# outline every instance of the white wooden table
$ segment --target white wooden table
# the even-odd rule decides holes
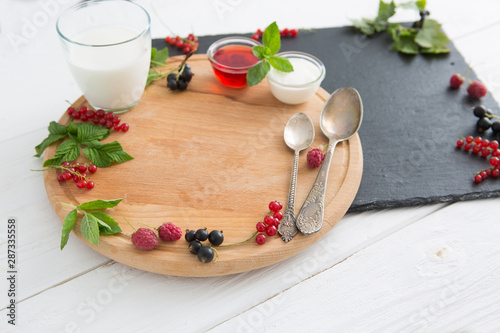
[[[48,123],[59,118],[67,106],[65,100],[75,101],[81,94],[64,62],[54,27],[56,17],[74,1],[65,0],[1,0],[0,5],[0,116],[0,205],[1,209],[0,238],[0,314],[1,332],[291,332],[319,331],[340,332],[500,332],[500,238],[499,199],[494,199],[369,212],[347,216],[321,240],[303,252],[280,263],[258,270],[224,277],[188,278],[158,275],[123,266],[95,252],[72,236],[64,251],[59,250],[61,223],[46,198],[41,174],[28,171],[40,168],[41,160],[32,157],[35,145],[45,137]],[[376,15],[377,0],[349,1],[316,0],[270,1],[216,0],[180,1],[140,0],[151,13],[153,37],[194,32],[198,35],[239,32],[252,32],[276,20],[281,27],[300,28],[332,27],[349,24],[349,19]],[[500,98],[500,2],[492,0],[428,0],[428,8],[495,97]],[[7,217],[15,217],[18,222],[18,239],[17,326],[7,325]],[[414,20],[416,16],[410,12],[396,16],[395,20]],[[450,138],[444,145],[453,145],[456,138]],[[448,77],[443,77],[443,86],[447,85]]]

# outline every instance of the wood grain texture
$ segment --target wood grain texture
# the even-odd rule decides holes
[[[93,246],[82,238],[78,222],[73,232],[88,245],[100,253],[119,262],[141,269],[164,274],[184,276],[209,276],[230,274],[259,268],[275,263],[303,250],[318,240],[340,220],[350,205],[357,191],[362,173],[362,152],[360,140],[357,136],[337,147],[332,164],[325,203],[325,224],[321,231],[311,236],[298,235],[287,245],[278,237],[269,238],[265,246],[259,246],[253,241],[237,246],[219,249],[220,258],[217,263],[203,264],[188,252],[185,240],[169,243],[161,242],[158,248],[150,252],[139,251],[129,242],[132,229],[125,221],[124,216],[137,228],[142,223],[152,226],[158,226],[165,222],[172,222],[184,229],[196,229],[204,227],[224,230],[225,245],[246,239],[254,232],[256,223],[262,220],[267,212],[267,203],[272,200],[286,202],[293,155],[283,141],[283,129],[288,119],[299,111],[309,115],[315,124],[316,136],[313,146],[328,143],[319,128],[318,121],[322,107],[329,94],[321,88],[309,102],[296,106],[289,106],[274,100],[265,81],[254,88],[228,89],[217,82],[205,55],[194,55],[190,61],[195,76],[187,91],[182,92],[166,90],[164,81],[157,82],[147,88],[140,103],[133,109],[120,117],[132,126],[128,133],[113,133],[105,142],[118,140],[134,160],[98,171],[92,178],[96,185],[92,191],[80,190],[71,183],[58,183],[54,170],[43,175],[48,198],[61,221],[70,210],[60,202],[76,205],[90,200],[124,198],[123,203],[108,212],[121,224],[123,233],[112,236],[101,236],[99,246]],[[303,202],[318,171],[307,168],[304,152],[299,165],[297,207]],[[56,145],[47,148],[45,159],[53,157]],[[175,66],[182,58],[172,57],[169,64]],[[68,124],[69,118],[64,114],[59,123]],[[78,106],[86,103],[83,97],[74,103]]]

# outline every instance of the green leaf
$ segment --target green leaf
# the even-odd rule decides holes
[[[270,65],[268,61],[263,61],[258,63],[254,66],[249,69],[247,75],[247,85],[252,86],[256,85],[262,81],[266,76],[270,69]]]
[[[157,66],[164,65],[169,55],[168,50],[168,48],[163,48],[163,49],[159,51],[155,48],[152,48],[151,61],[151,67]]]
[[[408,29],[398,24],[394,24],[387,30],[392,36],[394,43],[391,49],[397,51],[407,54],[418,54],[420,48],[418,44],[415,43],[415,36],[417,32],[415,29]]]
[[[270,56],[267,58],[269,61],[270,65],[276,69],[276,70],[284,72],[292,72],[294,69],[288,58],[277,56]]]
[[[416,5],[418,10],[421,11],[425,10],[426,4],[426,0],[419,0],[415,2]]]
[[[446,47],[436,47],[432,48],[422,48],[420,49],[421,53],[432,54],[438,54],[449,53],[450,51],[450,49]]]
[[[376,17],[375,21],[383,21],[387,22],[389,18],[393,16],[395,13],[396,6],[393,0],[389,3],[386,3],[381,0],[379,4],[379,8],[377,17]]]
[[[279,50],[281,45],[279,28],[278,27],[275,21],[266,28],[263,34],[262,41],[264,45],[270,49],[270,55],[272,55],[276,54]]]
[[[87,147],[82,149],[84,153],[92,162],[92,163],[99,167],[105,167],[109,166],[113,162],[121,163],[127,161],[131,160],[134,158],[125,152],[118,141],[113,142],[104,144],[98,141],[93,141],[89,142]]]
[[[99,230],[98,223],[97,219],[93,215],[86,213],[82,219],[81,226],[81,231],[83,236],[91,243],[95,245],[99,245]]]
[[[105,213],[101,212],[90,212],[92,213],[87,213],[92,215],[96,218],[99,225],[99,230],[100,234],[114,234],[118,233],[122,231],[119,225],[112,217]]]
[[[257,45],[258,46],[254,46],[252,49],[253,54],[260,60],[262,60],[267,56],[271,54],[271,51],[269,47]]]
[[[371,35],[375,33],[376,32],[374,26],[374,20],[366,19],[359,20],[353,19],[351,21],[354,27],[361,31],[363,34],[367,35]]]
[[[112,208],[118,205],[123,199],[114,199],[112,200],[96,200],[83,203],[78,206],[79,209],[84,210],[97,210],[101,209]]]
[[[85,144],[88,142],[96,140],[102,140],[109,136],[112,130],[105,128],[107,127],[97,125],[92,123],[79,123],[79,125],[77,128],[77,142]]]
[[[423,48],[431,50],[444,50],[446,46],[450,41],[446,35],[441,30],[441,24],[434,20],[430,19],[425,19],[421,30],[417,34],[415,38],[415,42]]]
[[[63,224],[61,240],[60,249],[62,250],[65,246],[66,245],[69,238],[70,233],[74,226],[76,222],[77,216],[77,209],[74,209],[68,213],[65,218]]]
[[[413,9],[418,11],[422,11],[424,10],[426,5],[426,1],[425,0],[422,0],[418,1],[411,1],[403,3],[398,4],[397,7],[400,8],[409,9]]]
[[[61,125],[54,121],[52,121],[49,125],[48,129],[49,133],[48,137],[43,140],[40,144],[35,147],[36,155],[33,156],[37,157],[40,157],[46,148],[55,142],[63,138],[67,135],[67,126]]]
[[[162,75],[161,73],[154,70],[150,69],[148,73],[147,81],[146,83],[146,87],[150,85],[150,84]]]
[[[63,141],[58,147],[53,158],[46,160],[43,165],[45,167],[51,165],[55,165],[59,164],[64,161],[72,161],[76,159],[80,154],[80,148],[78,142],[72,139],[68,139],[70,140]]]

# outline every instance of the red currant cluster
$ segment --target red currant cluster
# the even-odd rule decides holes
[[[58,181],[62,182],[68,180],[73,179],[76,184],[77,188],[85,188],[90,189],[94,188],[94,181],[89,181],[86,172],[95,173],[97,170],[97,166],[93,164],[89,164],[77,162],[70,163],[66,161],[59,166],[53,166],[53,167],[62,171],[56,174]]]
[[[495,140],[491,141],[477,137],[467,136],[469,137],[463,138],[462,135],[456,144],[457,148],[461,148],[463,147],[465,151],[471,151],[475,154],[479,154],[483,157],[487,157],[491,155],[489,159],[490,168],[484,169],[478,172],[474,173],[474,181],[478,183],[484,180],[490,176],[496,179],[500,174],[500,158],[499,142]]]
[[[109,129],[113,128],[117,131],[122,130],[120,131],[127,132],[130,126],[126,123],[120,124],[121,119],[113,114],[113,112],[105,112],[104,110],[100,109],[96,111],[88,108],[87,106],[81,106],[77,111],[74,107],[70,106],[67,110],[67,114],[74,119],[84,122],[90,121],[94,124],[104,126]]]
[[[259,233],[255,237],[256,242],[261,245],[266,242],[266,235],[270,237],[276,235],[278,227],[280,222],[283,217],[281,210],[283,207],[281,203],[276,201],[269,202],[269,207],[270,211],[269,214],[264,217],[264,222],[259,222],[256,224],[256,228]]]
[[[297,36],[299,31],[298,29],[290,29],[287,28],[280,30],[280,36],[283,37],[291,37],[293,38]],[[263,35],[263,31],[260,29],[258,29],[252,36],[251,38],[257,41],[261,40]]]
[[[180,49],[186,54],[190,53],[191,52],[196,52],[196,49],[197,51],[199,45],[198,41],[198,37],[194,36],[193,34],[189,34],[186,38],[180,38],[179,36],[173,37],[167,36],[165,39],[166,42],[173,46],[175,46],[179,49]]]

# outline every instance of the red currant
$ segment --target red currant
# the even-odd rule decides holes
[[[477,174],[479,175],[475,175],[474,180],[474,182],[479,183],[484,179],[480,176],[482,175]]]
[[[265,226],[264,222],[258,222],[256,225],[256,230],[260,232],[264,232],[266,229],[266,224]]]
[[[72,176],[71,172],[67,171],[63,173],[63,176],[64,180],[69,180],[73,177]]]
[[[79,180],[76,184],[77,187],[80,188],[85,188],[87,186],[87,182],[84,180]]]
[[[491,157],[489,161],[490,165],[495,166],[499,165],[500,163],[500,159],[497,157]]]
[[[463,146],[464,146],[464,140],[460,139],[459,139],[456,144],[457,147],[459,148]]]
[[[61,166],[63,167],[67,167],[71,164],[69,162],[65,161],[61,163]]]
[[[496,140],[494,140],[490,142],[489,147],[490,148],[493,150],[497,150],[499,147],[499,142]]]
[[[90,164],[88,168],[88,171],[91,173],[95,173],[97,170],[97,166],[93,164]]]
[[[106,125],[106,119],[104,118],[100,118],[99,123],[99,125],[104,126]]]
[[[490,152],[491,151],[487,148],[483,148],[481,151],[481,155],[482,157],[486,157],[489,156]]]
[[[64,173],[58,173],[57,176],[57,180],[60,181],[65,181],[63,174]]]
[[[255,238],[256,242],[260,245],[264,244],[266,242],[266,238],[265,234],[261,233],[257,234]]]
[[[129,129],[129,125],[127,123],[123,123],[121,126],[121,130],[124,132],[127,132]]]
[[[113,121],[114,117],[114,114],[112,112],[108,112],[105,117],[107,121],[108,120]]]
[[[474,137],[474,141],[476,144],[480,144],[482,142],[482,138],[480,137],[476,137],[475,139]]]
[[[81,114],[77,112],[73,113],[73,118],[77,120],[79,120],[81,116]]]
[[[274,236],[276,234],[277,230],[276,226],[272,225],[274,226],[268,226],[265,231],[268,236]]]
[[[498,150],[494,150],[492,153],[492,156],[497,157],[499,157],[500,155],[500,150],[496,149]]]
[[[472,144],[470,143],[466,143],[464,147],[464,148],[466,151],[470,151],[472,148]]]
[[[281,221],[281,220],[283,217],[283,213],[279,212],[275,212],[273,215],[273,217],[279,221]]]
[[[273,201],[269,203],[269,207],[270,211],[275,212],[277,212],[281,210],[282,208],[282,204],[276,201]]]
[[[79,112],[79,113],[86,114],[88,110],[87,106],[82,105],[81,107],[80,105]]]
[[[472,151],[473,153],[478,154],[481,150],[481,146],[478,144],[477,144],[473,146]]]
[[[113,122],[108,120],[105,125],[107,129],[109,129],[113,128],[114,124],[113,126]]]
[[[119,124],[117,124],[113,126],[114,130],[119,131],[121,129],[121,125]]]
[[[82,115],[81,113],[80,119],[82,122],[86,122],[88,119],[87,115],[85,114],[87,113],[83,113]]]
[[[176,43],[176,42],[175,38],[171,38],[171,40],[169,42],[170,45],[174,46]]]
[[[83,173],[87,171],[87,166],[85,165],[82,165],[78,166],[78,171],[81,173]]]
[[[269,226],[272,225],[274,225],[275,220],[272,216],[268,215],[269,216],[265,216],[264,221],[265,224]]]
[[[491,171],[491,175],[494,179],[495,178],[499,177],[500,173],[500,170],[496,168],[495,168]]]
[[[483,170],[483,172],[482,170],[479,174],[483,180],[487,178],[488,176],[487,172]]]
[[[165,39],[166,42],[169,43],[170,43],[171,39],[170,35],[169,37],[168,35]]]
[[[472,136],[467,136],[465,140],[467,143],[472,143],[474,139]]]
[[[97,124],[95,125],[99,124],[100,119],[96,117],[92,119],[92,123]]]
[[[296,37],[298,34],[298,30],[296,29],[291,29],[290,32],[289,31],[291,37]]]
[[[253,40],[258,41],[259,41],[260,37],[261,36],[257,34],[253,34],[251,37]]]
[[[104,118],[106,114],[104,110],[100,109],[99,108],[96,112],[96,116],[99,118]]]
[[[113,124],[119,124],[121,120],[122,119],[116,116],[113,118]]]
[[[88,183],[87,181],[86,187],[87,189],[91,189],[94,188],[94,183],[93,181],[89,181]]]
[[[484,148],[490,147],[489,146],[490,142],[488,141],[490,140],[484,139],[481,143],[481,147]]]
[[[77,170],[73,167],[69,167],[68,169],[70,172],[71,173],[76,171]]]
[[[176,47],[179,48],[183,48],[184,46],[184,42],[181,40],[180,40],[176,42]]]
[[[70,106],[69,108],[68,106],[67,113],[69,116],[73,116],[71,115],[76,111],[75,108]]]
[[[191,50],[190,46],[184,46],[183,49],[183,53],[185,54],[187,54],[192,51]]]
[[[95,111],[93,110],[88,110],[86,114],[89,119],[93,119],[95,116]]]

